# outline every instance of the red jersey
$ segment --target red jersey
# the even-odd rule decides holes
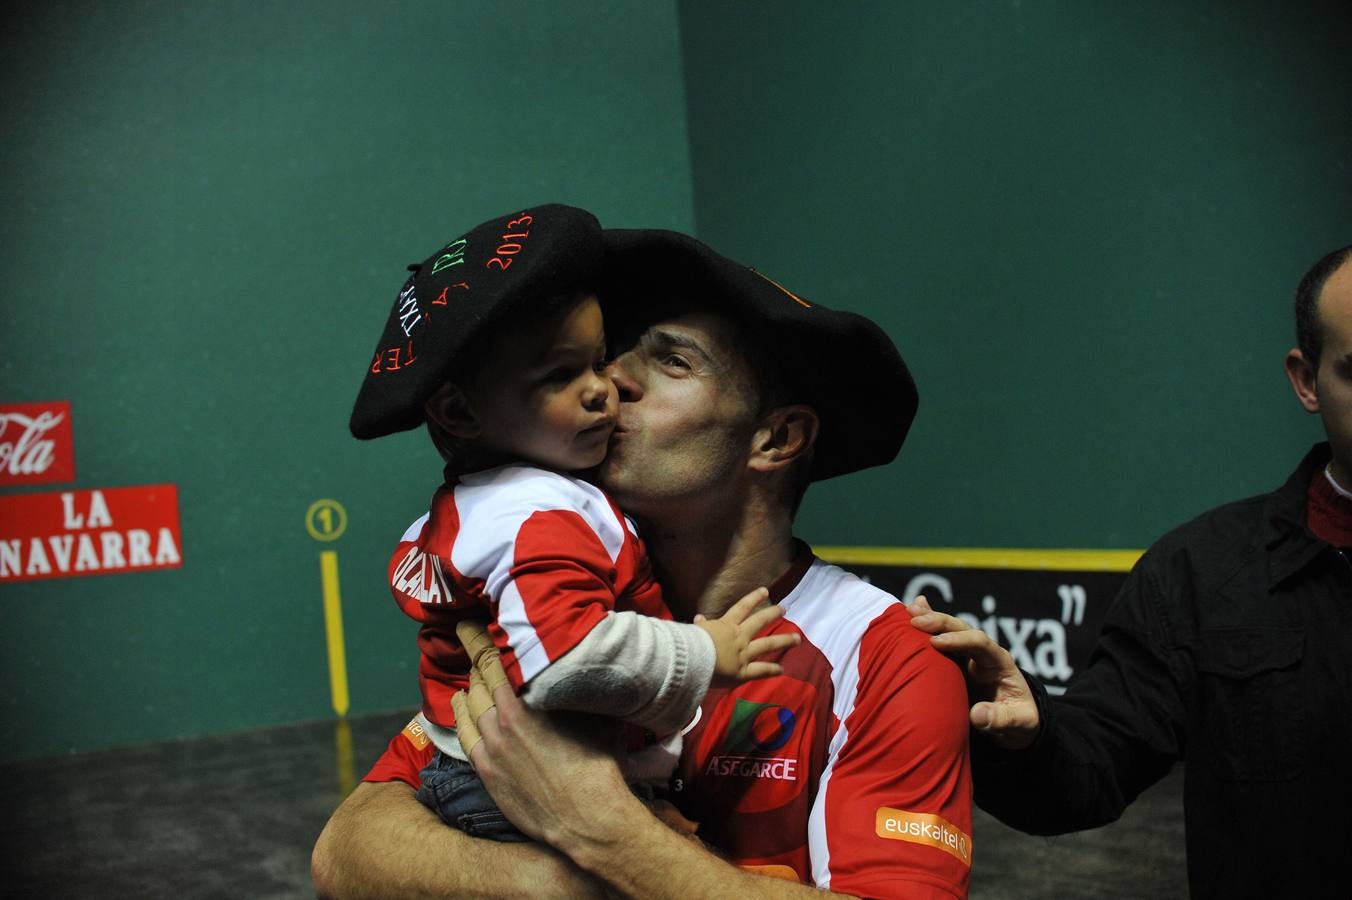
[[[389,564],[391,592],[400,608],[419,623],[419,678],[425,716],[436,725],[454,727],[450,696],[468,687],[468,658],[455,635],[455,625],[464,618],[485,619],[512,687],[517,690],[579,643],[609,612],[632,611],[667,620],[671,619],[634,526],[598,487],[574,478],[525,465],[512,465],[470,474],[441,487],[434,496],[429,511],[407,530]]]
[[[971,860],[971,781],[968,748],[968,702],[964,678],[958,665],[933,649],[898,600],[840,569],[806,555],[775,585],[772,597],[786,612],[765,634],[794,629],[803,641],[778,655],[784,674],[709,693],[685,736],[680,765],[671,781],[669,796],[686,816],[700,823],[700,836],[739,866],[780,874],[791,871],[799,880],[836,891],[870,897],[961,897],[967,894]],[[413,725],[397,738],[367,776],[368,781],[402,780],[412,785],[431,753]]]
[[[783,675],[708,692],[695,725],[686,733],[681,762],[671,785],[671,798],[687,817],[701,823],[699,836],[743,866],[788,866],[809,884],[859,896],[966,896],[971,864],[971,787],[967,690],[959,667],[930,646],[929,637],[913,628],[904,606],[895,598],[835,566],[806,559],[776,587],[785,616],[765,632],[797,631],[803,641],[779,655]]]

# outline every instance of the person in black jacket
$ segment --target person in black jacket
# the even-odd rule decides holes
[[[914,621],[938,647],[967,660],[973,727],[987,738],[973,741],[975,803],[1010,826],[1034,834],[1057,834],[1105,825],[1179,761],[1185,763],[1184,808],[1189,881],[1192,897],[1346,896],[1345,858],[1352,829],[1352,437],[1352,245],[1326,255],[1303,277],[1296,295],[1297,347],[1287,354],[1286,371],[1302,407],[1321,416],[1327,442],[1316,445],[1277,491],[1217,508],[1163,536],[1136,564],[1113,603],[1086,667],[1061,697],[1052,698],[989,637],[917,599],[911,606]]]

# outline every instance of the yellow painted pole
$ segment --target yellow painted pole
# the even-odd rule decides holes
[[[335,722],[335,739],[336,769],[340,794],[345,797],[352,792],[356,784],[353,757],[352,738],[350,722],[344,717],[339,717]]]
[[[320,558],[325,622],[329,667],[332,707],[339,716],[346,716],[350,706],[341,605],[337,555],[335,551],[323,551]]]

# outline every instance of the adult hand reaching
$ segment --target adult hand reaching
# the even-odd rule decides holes
[[[932,610],[922,595],[907,605],[914,627],[931,635],[932,646],[964,663],[969,695],[974,702],[969,715],[972,726],[1006,749],[1022,749],[1031,745],[1037,734],[1040,723],[1036,702],[1028,683],[1008,652],[983,631],[975,629],[959,618]]]
[[[511,822],[530,837],[556,847],[572,846],[576,840],[603,840],[614,834],[615,827],[642,807],[625,784],[617,761],[619,733],[613,720],[573,713],[557,714],[532,711],[515,694],[506,679],[497,652],[479,623],[461,622],[456,632],[473,661],[470,691],[452,697],[458,735],[462,745],[496,803]]]

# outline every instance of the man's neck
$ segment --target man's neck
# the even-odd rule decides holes
[[[644,523],[643,533],[667,605],[678,620],[689,621],[698,613],[716,618],[747,593],[759,587],[768,587],[789,569],[795,555],[791,517],[784,511],[754,498],[744,503],[728,504],[733,509],[706,510],[697,516],[673,516],[656,523]]]

